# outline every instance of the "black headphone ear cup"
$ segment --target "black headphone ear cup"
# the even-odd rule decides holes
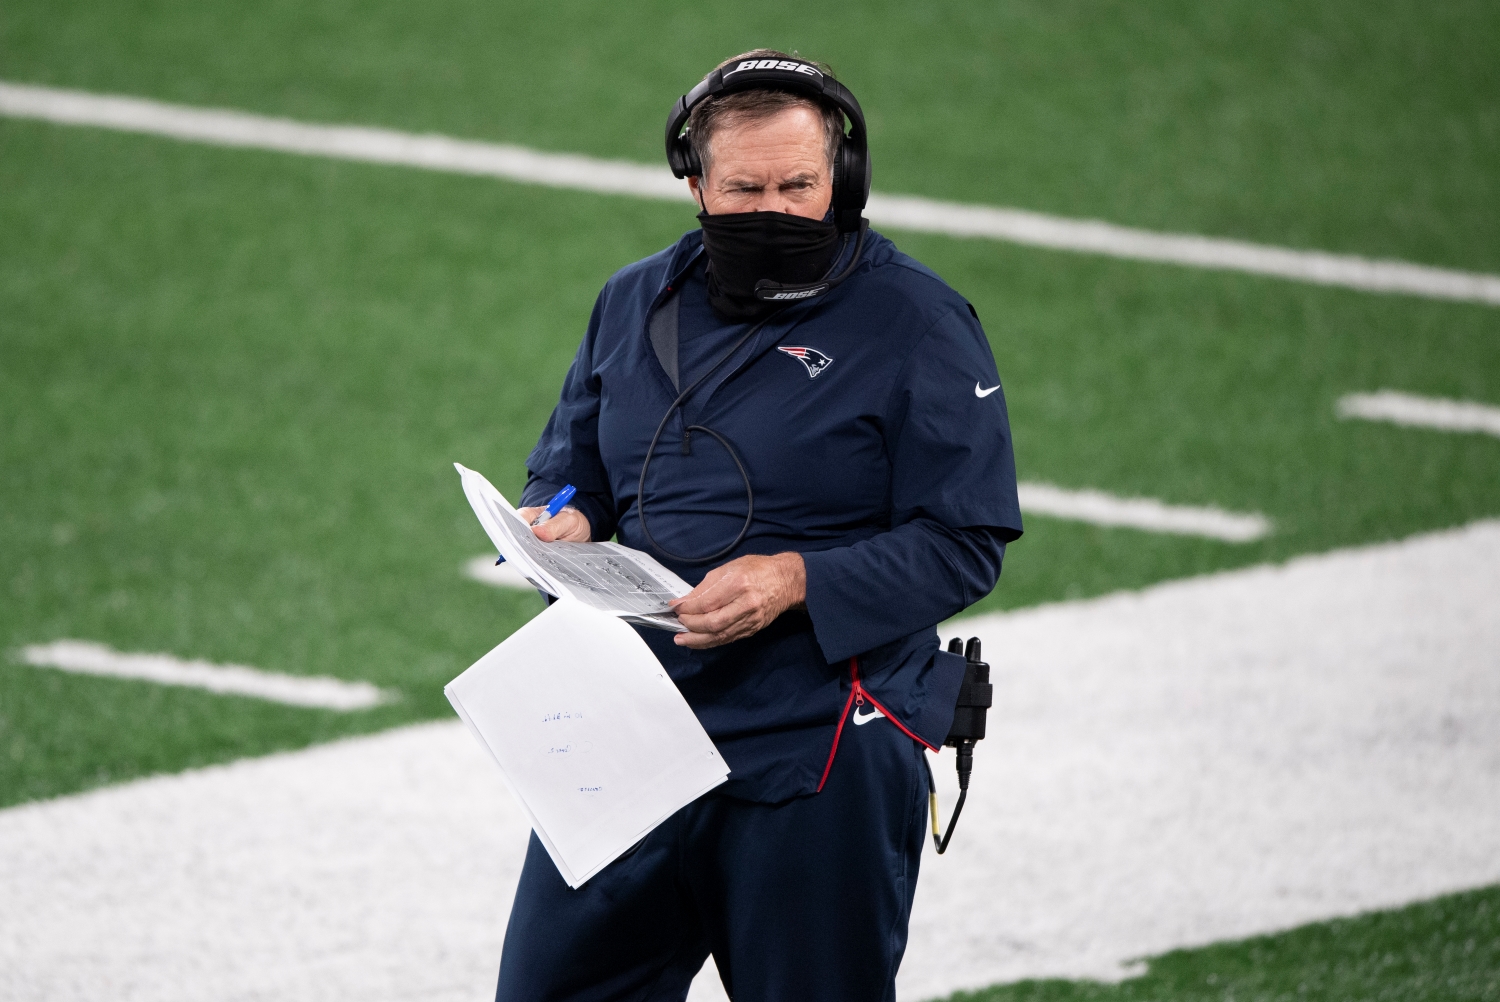
[[[846,144],[847,152],[847,159],[844,176],[846,184],[845,204],[849,209],[862,210],[867,200],[870,186],[870,162],[867,152],[854,147],[854,144]]]
[[[869,174],[869,159],[863,152],[861,144],[849,141],[847,137],[841,144],[835,160],[831,206],[834,210],[835,220],[841,232],[852,232],[858,229],[863,209],[867,200],[870,179]]]
[[[669,165],[677,177],[701,176],[703,172],[696,151],[686,136],[675,139],[668,152]]]
[[[850,152],[848,142],[841,141],[833,160],[832,183],[832,205],[835,209],[842,208],[850,188]]]

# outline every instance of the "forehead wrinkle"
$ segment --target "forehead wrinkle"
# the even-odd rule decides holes
[[[817,173],[831,170],[830,152],[817,108],[799,103],[767,116],[734,114],[724,118],[703,146],[705,173],[737,177],[750,173],[762,173],[780,159],[782,166],[789,159],[796,163],[795,169]]]
[[[816,183],[824,172],[812,166],[799,166],[790,170],[773,180],[768,179],[767,173],[745,165],[736,165],[737,169],[731,170],[724,170],[720,176],[720,184],[727,185],[753,184],[758,185],[766,184],[780,186],[799,182]]]

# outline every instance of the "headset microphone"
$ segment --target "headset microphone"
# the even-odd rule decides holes
[[[841,283],[851,275],[861,259],[868,223],[861,218],[853,253],[841,273],[831,278],[825,277],[815,282],[798,285],[778,283],[765,279],[758,280],[753,291],[757,299],[766,302],[794,302],[816,297],[824,294]]]

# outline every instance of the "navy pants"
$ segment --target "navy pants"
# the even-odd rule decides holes
[[[679,811],[628,853],[576,890],[568,887],[533,834],[504,940],[496,1002],[680,1002],[710,952],[734,1002],[782,1002],[786,1000],[885,1002],[895,999],[894,978],[906,944],[908,922],[923,844],[927,782],[921,747],[887,720],[877,717],[864,724],[847,723],[822,792],[771,806],[710,794]]]

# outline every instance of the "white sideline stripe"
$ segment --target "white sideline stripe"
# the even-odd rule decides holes
[[[292,705],[346,711],[365,709],[383,702],[388,696],[371,683],[345,681],[328,677],[291,676],[238,665],[222,665],[196,660],[186,661],[167,654],[124,654],[102,644],[75,640],[60,640],[47,644],[27,646],[20,651],[21,660],[33,666],[53,668],[75,673],[145,681],[202,689],[221,694],[245,696]]]
[[[1043,483],[1027,482],[1017,486],[1022,511],[1109,527],[1123,527],[1155,532],[1206,537],[1239,543],[1255,541],[1269,534],[1272,528],[1271,521],[1261,514],[1232,513],[1213,507],[1177,506],[1146,498],[1123,498],[1095,490],[1070,490]]]
[[[524,147],[356,126],[318,125],[230,110],[191,107],[135,98],[0,82],[0,114],[72,125],[93,126],[228,146],[256,148],[488,176],[547,186],[676,201],[690,200],[685,185],[664,168],[576,155],[539,152]],[[1413,263],[1279,247],[1189,234],[1160,233],[1093,220],[1070,219],[1024,210],[873,193],[866,213],[875,224],[911,231],[993,239],[1032,246],[1211,269],[1242,272],[1360,290],[1500,305],[1500,276],[1433,267]]]
[[[1272,246],[1231,239],[1185,234],[1162,233],[1094,220],[1077,220],[1017,209],[950,203],[911,196],[871,194],[867,214],[873,221],[896,228],[962,237],[982,237],[1040,247],[1217,270],[1235,271],[1370,292],[1407,294],[1425,297],[1500,305],[1500,276],[1447,269],[1401,261]]]
[[[100,127],[218,145],[253,148],[497,177],[546,186],[678,201],[690,200],[685,186],[665,169],[565,154],[549,154],[517,146],[359,126],[318,125],[224,109],[199,108],[141,99],[0,82],[0,114],[72,125]]]
[[[1478,432],[1500,437],[1500,407],[1465,401],[1419,396],[1392,390],[1383,390],[1375,393],[1346,395],[1337,402],[1338,417],[1390,422],[1400,425],[1456,432]]]
[[[496,564],[492,556],[482,555],[465,562],[462,569],[466,577],[494,587],[531,592],[535,593],[538,589],[524,577],[509,563]]]

